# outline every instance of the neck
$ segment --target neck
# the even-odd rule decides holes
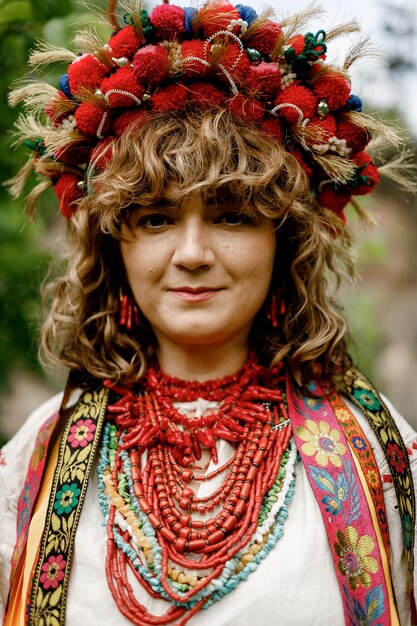
[[[186,347],[164,342],[159,344],[157,351],[157,356],[160,369],[166,374],[178,378],[203,382],[210,379],[221,378],[235,374],[246,363],[248,356],[248,345],[233,345],[215,347],[196,346]]]

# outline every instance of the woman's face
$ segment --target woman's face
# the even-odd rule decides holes
[[[253,221],[222,205],[205,206],[200,197],[188,197],[178,206],[165,206],[140,207],[134,211],[128,224],[122,224],[121,253],[132,292],[139,307],[151,324],[160,347],[167,341],[182,346],[225,346],[230,342],[247,342],[252,323],[267,295],[272,275],[276,245],[273,220],[261,217]]]

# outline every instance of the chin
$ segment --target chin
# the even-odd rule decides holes
[[[190,322],[179,327],[164,330],[164,335],[170,338],[171,341],[177,344],[185,346],[214,346],[227,341],[233,340],[234,334],[230,332],[230,325],[211,327],[208,323],[200,322]],[[238,330],[236,335],[241,334]]]

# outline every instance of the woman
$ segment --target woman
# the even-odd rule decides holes
[[[121,29],[113,6],[108,10],[115,32],[105,45],[89,32],[77,37],[82,56],[46,47],[32,55],[35,65],[59,59],[71,62],[58,90],[33,81],[17,89],[11,99],[46,112],[46,121],[30,113],[18,122],[22,137],[31,141],[36,155],[11,189],[18,194],[32,165],[44,179],[29,197],[30,208],[43,188],[53,185],[63,214],[70,219],[66,274],[50,287],[52,307],[41,336],[45,353],[71,371],[66,392],[39,408],[4,450],[1,471],[1,590],[6,624],[253,624],[414,624],[414,486],[416,434],[352,364],[345,345],[346,326],[330,289],[345,273],[352,274],[351,236],[342,210],[354,196],[370,192],[380,178],[366,147],[372,137],[397,139],[395,133],[360,113],[360,99],[351,94],[346,72],[356,50],[342,70],[326,64],[327,42],[351,27],[301,36],[304,14],[280,25],[246,6],[212,2],[197,10],[160,4],[149,16],[140,4],[130,4]]]

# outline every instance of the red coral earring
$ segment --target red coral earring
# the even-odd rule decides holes
[[[269,302],[267,305],[266,310],[267,319],[270,321],[272,327],[275,328],[279,327],[280,323],[280,319],[286,314],[287,310],[286,304],[284,296],[282,289],[278,289],[275,293],[273,293]]]
[[[136,327],[140,326],[139,311],[137,304],[131,296],[124,295],[120,294],[120,306],[119,327],[125,327],[129,332],[135,325]]]

